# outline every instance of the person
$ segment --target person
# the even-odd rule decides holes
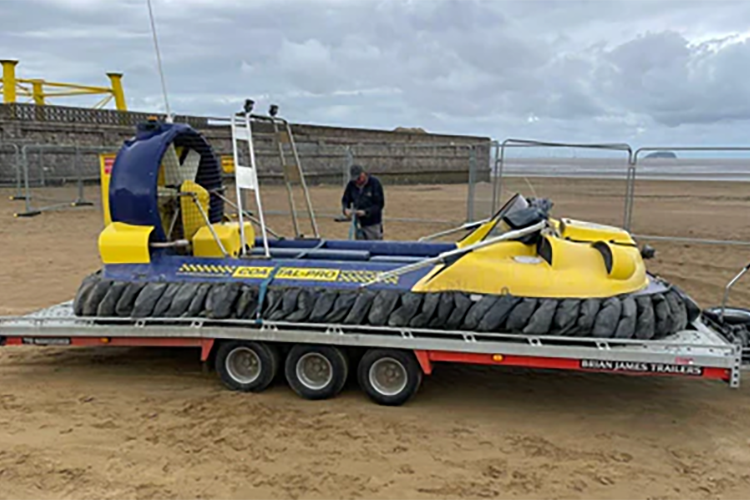
[[[342,198],[342,207],[344,215],[349,218],[356,217],[358,224],[356,239],[365,240],[383,240],[383,233],[382,214],[385,203],[384,191],[379,179],[365,171],[361,165],[353,165],[350,169],[350,180],[345,189]]]

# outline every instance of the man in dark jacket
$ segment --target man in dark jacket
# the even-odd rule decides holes
[[[377,178],[369,174],[360,165],[353,165],[350,170],[350,180],[345,189],[342,199],[342,206],[344,214],[348,217],[356,217],[358,222],[357,239],[370,240],[383,240],[382,212],[385,202],[382,184]]]

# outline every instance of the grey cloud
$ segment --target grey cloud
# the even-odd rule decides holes
[[[236,109],[246,96],[279,103],[288,118],[299,121],[370,127],[420,126],[437,132],[481,134],[499,137],[524,135],[556,140],[642,140],[646,137],[700,140],[707,137],[735,137],[738,124],[750,122],[750,42],[742,41],[750,24],[750,2],[562,2],[508,2],[473,0],[286,0],[245,2],[225,0],[154,0],[172,105],[179,113],[226,114]],[[20,73],[54,79],[103,84],[107,70],[122,70],[131,109],[162,106],[144,0],[1,0],[4,30],[0,31],[0,56],[21,58]]]
[[[629,109],[649,116],[659,123],[670,126],[693,123],[709,123],[727,120],[750,120],[750,89],[747,84],[747,69],[750,62],[750,45],[746,41],[718,47],[711,40],[692,46],[686,39],[676,33],[665,32],[641,37],[620,46],[606,54],[605,59],[611,66],[600,73],[607,86],[602,92],[614,101],[624,101]]]

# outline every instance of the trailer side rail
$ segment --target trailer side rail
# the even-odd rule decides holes
[[[459,362],[590,371],[601,371],[648,375],[678,375],[726,380],[734,388],[740,384],[741,348],[727,341],[699,320],[693,324],[694,330],[686,330],[661,340],[605,339],[549,336],[531,336],[507,333],[490,333],[402,328],[277,322],[242,320],[215,320],[204,318],[84,318],[73,315],[71,301],[24,316],[0,318],[0,334],[8,345],[35,344],[56,345],[123,345],[200,346],[207,352],[216,340],[238,340],[414,350],[428,374],[432,362]]]

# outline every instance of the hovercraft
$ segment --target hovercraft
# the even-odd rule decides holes
[[[219,161],[205,138],[188,125],[152,122],[139,126],[135,137],[125,142],[115,160],[108,181],[106,223],[98,242],[103,268],[83,280],[73,306],[78,316],[105,318],[202,318],[206,320],[236,320],[442,330],[629,339],[660,339],[686,328],[701,313],[697,305],[677,287],[647,272],[641,250],[628,232],[619,228],[551,216],[552,202],[514,194],[496,214],[456,243],[328,240],[322,238],[268,239],[265,229],[257,239],[251,222],[230,220],[224,213],[226,199]]]

